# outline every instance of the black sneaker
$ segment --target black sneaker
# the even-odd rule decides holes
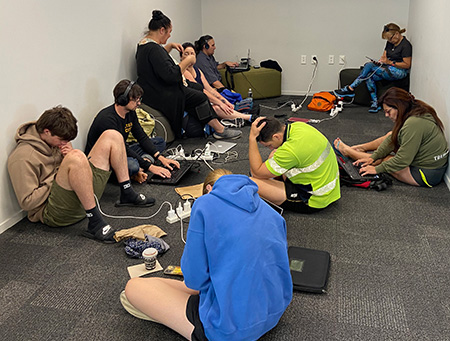
[[[142,194],[138,194],[134,202],[121,202],[120,200],[115,203],[116,208],[117,207],[149,207],[154,205],[155,203],[155,199],[150,197],[146,197],[146,196]]]
[[[116,240],[114,239],[114,235],[116,231],[117,230],[113,229],[110,225],[105,225],[105,226],[97,228],[96,230],[91,230],[87,229],[86,231],[82,232],[82,235],[88,238],[96,240],[105,243],[116,243]]]
[[[338,97],[354,97],[355,95],[354,91],[350,90],[348,86],[345,86],[345,87],[338,90],[334,90],[333,93]]]

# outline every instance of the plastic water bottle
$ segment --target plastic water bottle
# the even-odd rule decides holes
[[[253,97],[252,90],[250,87],[248,91],[248,96],[246,97],[251,98]]]

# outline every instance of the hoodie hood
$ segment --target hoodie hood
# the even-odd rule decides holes
[[[53,148],[41,139],[39,134],[36,128],[36,122],[29,122],[20,126],[17,131],[15,136],[15,140],[18,146],[22,143],[26,143],[32,146],[38,151],[43,154],[49,156],[53,155]]]
[[[210,194],[214,195],[225,201],[229,204],[240,208],[249,212],[253,212],[257,209],[260,202],[260,198],[258,194],[258,186],[248,176],[235,174],[221,176],[221,177],[216,181]]]

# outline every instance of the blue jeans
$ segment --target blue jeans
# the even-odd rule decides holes
[[[127,157],[128,165],[129,176],[131,177],[139,172],[140,167],[139,163],[137,159],[132,157]],[[149,160],[154,163],[154,157],[144,152],[139,143],[134,143],[128,147],[135,152],[140,156]],[[151,138],[153,143],[159,152],[163,152],[166,148],[166,144],[163,138],[159,137]]]
[[[353,82],[350,86],[353,90],[365,80],[366,81],[366,85],[369,91],[372,101],[377,101],[377,96],[376,81],[385,80],[392,81],[402,79],[406,77],[408,73],[408,69],[402,69],[392,66],[381,67],[371,62],[367,62],[364,66],[360,74]]]

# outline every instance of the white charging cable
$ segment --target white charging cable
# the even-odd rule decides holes
[[[315,63],[315,64],[312,75],[311,80],[308,87],[307,92],[302,102],[297,106],[296,107],[294,102],[291,106],[291,108],[292,112],[296,112],[301,109],[303,105],[307,99],[311,90],[312,86],[313,83],[316,76],[317,69],[318,67],[318,62],[316,58]]]

